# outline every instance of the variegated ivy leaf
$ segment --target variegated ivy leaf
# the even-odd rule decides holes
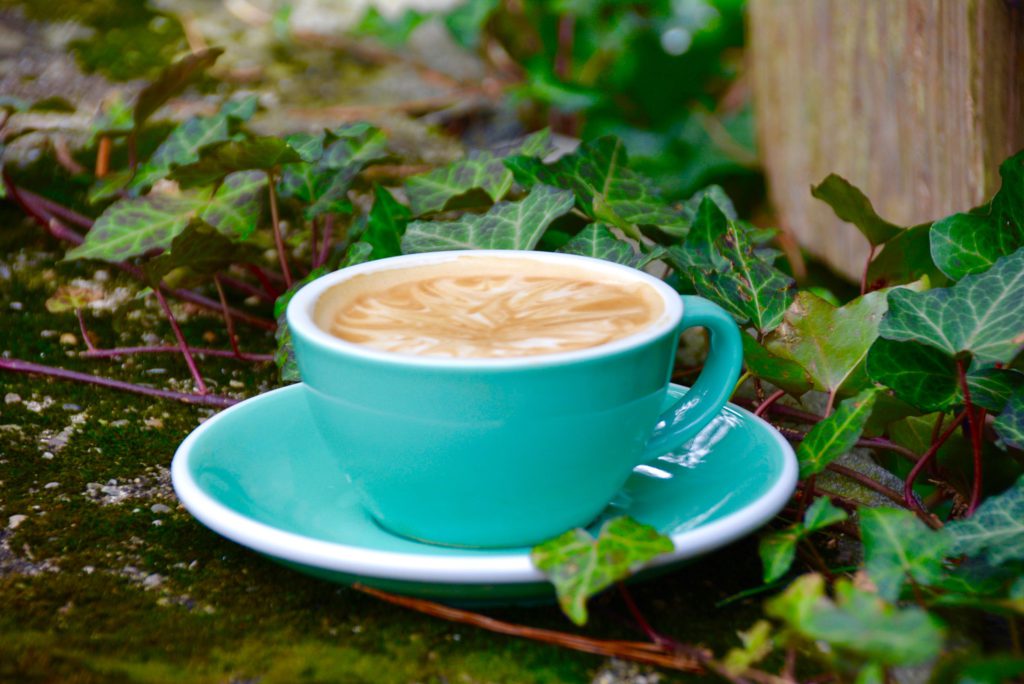
[[[95,222],[92,228],[86,235],[84,242],[67,253],[66,259],[89,258],[116,262],[140,255],[154,249],[167,249],[176,235],[181,233],[203,205],[203,201],[194,196],[151,195],[144,197],[118,201],[106,209]]]
[[[504,161],[519,183],[527,187],[544,184],[573,191],[579,208],[594,220],[603,221],[627,230],[644,225],[654,226],[671,235],[684,236],[689,224],[683,217],[657,196],[649,180],[629,168],[625,146],[618,138],[608,136],[581,144],[577,151],[561,158],[550,165],[545,165],[537,159],[523,155],[509,157]]]
[[[704,197],[701,202],[684,245],[671,246],[668,251],[668,259],[681,278],[690,282],[697,293],[720,305],[741,321],[749,321],[761,332],[766,334],[778,326],[793,297],[796,281],[755,255],[748,229],[737,222],[729,221],[711,197]]]
[[[547,576],[554,585],[562,611],[577,625],[585,625],[587,618],[586,602],[589,598],[612,584],[629,576],[656,556],[673,551],[673,542],[653,528],[625,516],[605,521],[596,539],[584,529],[575,529],[534,548],[530,555],[534,565]]]
[[[890,508],[864,508],[860,509],[860,526],[867,572],[877,588],[879,595],[888,600],[895,601],[899,599],[903,587],[908,580],[920,585],[930,585],[945,574],[943,562],[950,546],[948,536],[930,529],[910,511]]]
[[[856,226],[872,246],[879,246],[894,238],[901,233],[903,229],[879,217],[868,198],[859,189],[840,176],[831,173],[818,186],[812,186],[811,194],[829,205],[840,219]]]
[[[70,312],[87,307],[90,303],[103,297],[103,292],[95,289],[62,285],[45,303],[45,307],[49,313],[61,313]]]
[[[232,173],[226,176],[214,195],[201,213],[201,218],[223,234],[242,240],[246,239],[255,231],[260,219],[263,198],[267,190],[267,175],[262,171],[249,170]]]
[[[451,199],[467,194],[473,190],[482,190],[494,203],[503,198],[513,185],[513,175],[505,166],[502,159],[487,151],[474,151],[467,157],[424,174],[410,177],[406,182],[406,190],[413,214],[420,215],[444,210]]]
[[[616,236],[606,224],[595,223],[587,226],[567,243],[557,250],[559,252],[597,258],[641,269],[644,265],[664,256],[663,248],[657,247],[646,253],[641,252],[634,244]]]
[[[967,276],[954,286],[920,293],[901,288],[890,291],[888,297],[889,310],[883,319],[879,331],[880,337],[900,341],[914,341],[934,347],[953,357],[968,351],[980,363],[1010,362],[1024,345],[1024,261],[1024,248],[1011,255],[1001,258],[986,272]]]
[[[806,290],[799,293],[793,303],[785,313],[781,325],[766,338],[765,346],[773,355],[799,363],[805,369],[819,391],[834,392],[842,388],[847,393],[854,393],[867,386],[869,382],[863,367],[870,348],[877,338],[880,323],[887,308],[886,291],[868,293],[839,308]],[[922,281],[909,286],[919,291],[927,285]]]
[[[830,463],[851,450],[861,435],[874,406],[879,390],[873,388],[867,389],[855,396],[841,402],[835,412],[812,428],[798,446],[796,455],[800,464],[800,477],[805,478],[820,472]]]
[[[416,221],[409,224],[402,240],[402,253],[411,253],[466,249],[512,249],[527,250],[533,248],[552,221],[570,211],[573,204],[573,193],[539,184],[525,198],[517,202],[499,202],[483,215],[467,214],[454,221],[446,222],[438,221],[434,222]]]
[[[952,539],[952,553],[984,558],[989,564],[997,566],[1007,562],[1024,560],[1024,475],[1006,491],[986,499],[970,518],[954,521],[943,529]]]
[[[314,162],[319,160],[323,154],[325,134],[322,132],[318,134],[302,133],[296,133],[285,136],[286,143],[297,153],[304,162]]]
[[[220,112],[233,120],[243,122],[248,121],[255,113],[259,105],[259,99],[257,95],[251,94],[224,102],[221,106]]]
[[[1002,411],[993,424],[994,429],[1003,442],[1018,449],[1024,450],[1024,388],[1018,387],[1010,398]]]
[[[710,198],[729,220],[737,220],[738,216],[732,201],[723,188],[718,185],[709,185],[699,190],[684,203],[681,213],[688,222],[692,222],[696,217],[700,205],[705,197]]]
[[[1020,152],[1004,161],[1000,168],[1001,188],[990,202],[967,213],[958,213],[935,222],[931,228],[930,239],[931,256],[938,267],[952,279],[958,280],[969,274],[979,273],[988,269],[1001,257],[1007,256],[1024,247],[1024,152]]]

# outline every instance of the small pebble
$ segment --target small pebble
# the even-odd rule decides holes
[[[167,513],[171,513],[171,508],[166,505],[161,503],[151,505],[151,511],[158,514]]]
[[[11,392],[5,395],[4,400],[6,404],[13,404],[21,402],[23,400],[19,394]]]
[[[42,458],[46,460],[51,460],[55,457],[53,453],[49,451],[45,451],[42,455]]]
[[[50,338],[58,335],[58,332],[54,330],[44,330],[39,334],[43,338]]]
[[[20,302],[11,302],[9,306],[13,310],[19,311],[23,309],[23,304]]]
[[[153,588],[159,587],[162,583],[164,579],[161,575],[157,573],[153,573],[145,577],[142,582],[143,586],[148,589]]]
[[[90,565],[87,565],[82,568],[82,570],[85,574],[90,575],[95,571],[95,567]]]
[[[78,412],[82,410],[82,408],[80,405],[72,403],[66,403],[62,405],[63,410]]]
[[[155,519],[157,520],[153,520],[152,525],[155,526],[161,526],[163,525],[163,521],[159,519]]]
[[[44,489],[52,489],[60,487],[60,483],[55,481],[51,481],[44,485]]]
[[[143,423],[148,427],[158,429],[162,429],[164,426],[164,421],[160,418],[146,418]]]
[[[109,280],[110,275],[107,270],[100,269],[95,272],[93,277],[95,281],[100,282],[105,282]]]
[[[205,342],[210,343],[216,342],[217,336],[214,331],[207,331],[203,333],[202,337]]]
[[[237,389],[241,389],[245,387],[245,385],[243,382],[236,380],[230,380],[229,383],[230,387]]]
[[[69,332],[65,332],[60,336],[59,340],[62,345],[73,346],[78,345],[78,339],[74,334]]]
[[[28,516],[19,514],[9,516],[8,521],[8,529],[14,530],[15,529],[26,520]]]

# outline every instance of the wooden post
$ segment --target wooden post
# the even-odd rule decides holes
[[[810,196],[809,187],[835,171],[866,192],[881,216],[897,224],[913,225],[974,207],[987,199],[999,186],[998,167],[1002,160],[1024,147],[1024,27],[1020,2],[1003,0],[749,0],[750,66],[759,139],[771,197],[781,226],[790,231],[805,248],[847,276],[857,279],[869,247],[856,230],[838,220],[828,207]]]

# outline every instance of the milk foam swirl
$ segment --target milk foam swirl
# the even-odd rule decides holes
[[[571,351],[601,345],[635,333],[652,323],[658,312],[652,307],[650,294],[641,293],[642,284],[611,283],[524,274],[498,274],[494,275],[443,275],[398,284],[380,292],[364,294],[333,314],[328,331],[337,337],[376,349],[407,354],[467,358],[503,358]]]

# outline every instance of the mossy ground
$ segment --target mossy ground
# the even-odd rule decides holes
[[[211,410],[74,383],[0,372],[0,427],[0,681],[19,682],[585,682],[607,664],[600,658],[498,635],[405,611],[343,587],[306,577],[279,566],[210,532],[176,504],[166,471],[177,445]],[[187,389],[191,385],[185,364],[174,355],[137,356],[126,360],[88,360],[76,356],[83,343],[73,314],[48,314],[43,303],[59,285],[81,277],[109,292],[138,285],[112,268],[105,282],[96,264],[59,262],[64,248],[6,204],[0,211],[0,350],[6,356],[145,383]],[[735,630],[749,626],[758,615],[758,598],[716,608],[716,601],[759,584],[759,564],[749,541],[636,588],[635,595],[655,625],[682,640],[705,643],[719,650],[735,644]],[[114,311],[86,314],[90,329],[101,346],[141,344],[146,334],[173,339],[151,301],[131,299]],[[275,381],[274,368],[220,359],[203,359],[200,365],[214,392],[243,397],[271,388]],[[594,600],[588,635],[611,638],[640,638],[618,597],[611,593]],[[219,318],[180,308],[187,336],[209,346],[227,345]],[[554,607],[488,610],[501,619],[556,629],[573,629]],[[270,334],[246,332],[245,347],[266,352],[272,345]],[[60,336],[70,331],[77,339],[75,345]],[[12,526],[10,516],[26,516]]]

